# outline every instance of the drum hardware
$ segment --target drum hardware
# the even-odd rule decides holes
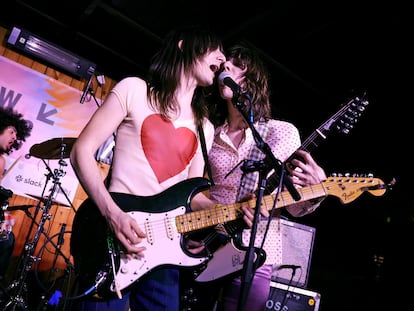
[[[62,168],[68,165],[63,159],[69,157],[70,151],[75,139],[73,138],[60,138],[48,140],[42,143],[34,145],[30,150],[31,155],[41,158],[45,165],[48,171],[46,175],[46,181],[42,193],[42,198],[51,179],[53,184],[48,195],[45,200],[40,200],[38,204],[29,229],[21,258],[16,271],[16,277],[6,289],[8,299],[4,305],[2,310],[29,310],[27,299],[27,280],[28,274],[34,263],[39,262],[42,258],[36,257],[34,253],[38,244],[41,235],[43,234],[47,239],[55,248],[58,254],[64,257],[66,263],[70,263],[69,259],[65,257],[61,250],[61,245],[54,243],[44,230],[44,226],[47,220],[50,220],[52,215],[49,212],[52,205],[52,199],[59,187],[59,189],[70,203],[69,199],[61,186],[60,178],[66,175]],[[52,171],[44,159],[58,159],[59,168]],[[30,239],[33,229],[37,224],[33,239]],[[41,213],[40,221],[36,223],[37,215]],[[27,209],[25,214],[30,215]],[[75,208],[70,204],[74,210],[76,212]]]
[[[60,231],[51,236],[47,240],[42,246],[39,251],[39,254],[43,254],[45,250],[50,251],[55,250],[54,259],[51,267],[42,278],[37,268],[39,261],[35,262],[34,276],[36,281],[42,291],[41,294],[38,308],[49,308],[52,306],[59,305],[63,306],[63,311],[66,305],[70,305],[70,291],[72,290],[74,273],[75,269],[69,258],[62,253],[61,249],[65,242],[65,234],[71,234],[71,231],[66,231],[66,223],[62,223]],[[58,273],[57,262],[59,256],[63,258],[66,265],[66,267],[63,271],[63,275]],[[47,246],[51,243],[50,247]]]
[[[45,176],[47,177],[46,183],[53,177],[62,177],[66,174],[61,167],[67,167],[67,163],[63,160],[66,158],[69,158],[71,150],[77,138],[71,137],[61,137],[59,138],[54,138],[32,146],[29,152],[30,156],[33,156],[41,159],[49,173]],[[76,210],[62,187],[58,179],[54,178],[54,185],[59,187],[59,191],[63,194],[76,214]],[[48,165],[45,160],[58,160],[59,168],[52,171]],[[49,203],[53,203],[49,199],[53,199],[54,194],[56,193],[56,188],[46,199]],[[41,200],[43,200],[46,196],[42,195]]]
[[[12,230],[12,226],[7,223],[5,214],[4,213],[8,210],[9,206],[9,199],[12,197],[13,193],[12,191],[1,186],[0,187],[0,241],[4,241],[9,240],[11,231]],[[3,279],[1,276],[0,281],[0,302],[5,299],[9,298],[6,287],[4,289],[3,283]]]
[[[8,210],[9,210],[9,198],[13,195],[12,191],[1,186],[0,187],[0,241],[3,241],[8,239],[12,228],[7,223],[4,212]]]
[[[65,176],[66,172],[63,171],[62,167],[68,166],[67,165],[67,163],[62,159],[59,160],[59,169],[55,169],[52,173],[51,169],[44,159],[41,160],[44,162],[45,166],[49,172],[46,176],[47,177],[45,185],[46,186],[52,177],[53,179],[53,186],[51,191],[49,195],[47,196],[44,195],[44,191],[43,189],[43,194],[39,201],[41,201],[50,208],[53,203],[54,203],[53,198],[57,190],[57,188],[59,188],[59,192],[61,192],[69,203],[69,204],[76,214],[76,210],[69,198],[64,190],[61,186],[61,184],[59,180],[60,178]]]
[[[1,186],[0,187],[0,201],[2,204],[6,202],[8,203],[8,200],[11,196],[12,198],[13,193],[12,191]]]
[[[62,223],[61,226],[60,232],[57,233],[47,238],[47,240],[38,252],[42,253],[44,249],[46,249],[49,242],[51,245],[53,250],[56,250],[53,262],[52,261],[52,266],[49,271],[47,280],[51,280],[54,276],[52,274],[56,273],[58,269],[56,267],[57,262],[59,255],[64,259],[66,266],[65,272],[69,272],[75,269],[69,258],[65,256],[61,249],[65,242],[64,235],[72,232],[66,231],[67,223]],[[42,286],[44,291],[48,292],[50,290]],[[54,239],[58,239],[55,244]],[[41,285],[40,279],[38,280],[40,285]],[[38,263],[36,261],[35,265]],[[37,269],[34,270],[37,271]]]

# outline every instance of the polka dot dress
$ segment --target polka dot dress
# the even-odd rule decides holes
[[[282,264],[282,237],[279,218],[273,218],[270,224],[269,230],[263,247],[266,253],[266,259],[264,264]],[[265,235],[265,231],[267,226],[267,220],[263,219],[258,223],[256,237],[254,247],[261,247],[262,241]],[[245,247],[249,246],[251,235],[251,230],[243,230],[242,240]]]
[[[209,158],[213,179],[215,184],[210,190],[211,198],[216,202],[224,204],[236,203],[243,172],[240,168],[241,161],[246,160],[250,152],[251,147],[255,145],[255,141],[250,128],[245,130],[245,136],[238,148],[234,146],[227,134],[228,128],[228,124],[226,123],[216,129],[215,136],[212,148],[209,153]],[[288,122],[279,120],[268,120],[268,132],[265,140],[271,149],[275,157],[282,162],[295,152],[301,145],[299,133],[296,127],[292,124]],[[282,262],[282,250],[280,224],[278,218],[274,218],[271,223],[264,246],[266,253],[266,264],[277,264]],[[255,245],[260,246],[266,226],[266,220],[259,222]],[[243,235],[243,242],[247,246],[250,240],[250,230],[244,230]]]

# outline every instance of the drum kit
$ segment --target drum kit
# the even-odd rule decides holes
[[[4,310],[29,310],[28,297],[28,274],[35,264],[42,259],[35,256],[35,251],[39,242],[40,237],[44,236],[47,242],[51,244],[56,251],[56,256],[62,256],[67,266],[69,273],[74,268],[69,258],[63,253],[61,249],[63,237],[66,229],[66,224],[62,224],[60,232],[53,236],[48,236],[44,229],[45,223],[51,218],[50,209],[53,203],[53,198],[56,192],[60,191],[66,198],[70,202],[69,198],[61,187],[60,179],[67,173],[62,169],[68,165],[64,159],[69,158],[71,150],[76,139],[71,137],[54,138],[38,144],[34,144],[30,149],[30,156],[41,159],[44,163],[47,169],[46,180],[43,191],[43,194],[50,181],[54,184],[50,188],[49,195],[40,197],[33,216],[27,211],[36,205],[30,205],[8,206],[7,211],[23,210],[31,219],[31,224],[26,239],[22,255],[19,261],[16,271],[16,277],[5,290],[3,295],[3,302],[0,298],[0,307]],[[58,168],[53,171],[45,160],[58,160]],[[76,211],[71,203],[69,204],[76,213]],[[57,237],[57,243],[53,240]],[[47,299],[45,302],[40,302],[47,304]]]

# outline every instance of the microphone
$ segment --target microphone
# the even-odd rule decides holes
[[[58,238],[57,247],[60,248],[64,243],[64,234],[66,229],[66,225],[64,222],[61,226],[61,230],[60,230]]]
[[[91,74],[87,83],[83,91],[83,93],[80,100],[80,103],[83,104],[85,100],[87,95],[91,89],[90,85],[91,85],[92,80],[93,76],[93,74]]]
[[[280,265],[277,269],[277,270],[288,269],[297,270],[295,269],[301,268],[301,266],[295,265]]]
[[[238,95],[243,95],[246,99],[250,100],[250,95],[239,86],[231,77],[229,73],[225,72],[221,72],[218,77],[218,80],[230,88],[233,92],[233,97],[240,96]]]
[[[19,210],[26,211],[30,208],[35,207],[35,205],[21,205],[17,206],[9,206],[7,207],[7,211],[12,211]]]

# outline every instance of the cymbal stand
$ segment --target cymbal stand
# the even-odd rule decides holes
[[[50,168],[43,158],[42,160],[44,163],[49,172],[49,175],[55,176],[54,175],[57,172],[55,171],[59,171],[61,175],[60,177],[63,177],[66,173],[60,168],[68,165],[67,164],[63,159],[60,159],[58,163],[59,163],[60,167],[59,169],[54,171],[55,173],[53,174]],[[59,187],[59,191],[63,194],[73,210],[76,214],[76,210],[69,198],[64,190],[61,186],[61,183],[55,181],[55,187],[56,185]],[[54,186],[53,193],[52,191],[48,199],[53,199],[53,196],[56,190]]]
[[[42,207],[40,203],[37,208],[42,210],[42,215],[37,227],[34,237],[31,243],[26,243],[24,247],[24,253],[22,259],[22,263],[20,267],[20,274],[17,279],[13,280],[6,290],[13,293],[9,295],[10,299],[6,303],[3,310],[29,310],[27,299],[27,276],[34,263],[42,259],[34,256],[34,253],[42,233],[46,235],[44,232],[44,226],[46,221],[50,219],[52,215],[48,213],[52,204],[52,199],[58,187],[60,187],[60,178],[64,176],[65,174],[61,167],[67,165],[62,158],[59,162],[59,169],[56,169],[52,172],[48,165],[49,174],[46,175],[47,179],[45,185],[45,189],[50,179],[53,179],[53,185],[50,194],[44,202]],[[36,216],[38,212],[36,211]],[[33,220],[35,223],[35,218]]]

